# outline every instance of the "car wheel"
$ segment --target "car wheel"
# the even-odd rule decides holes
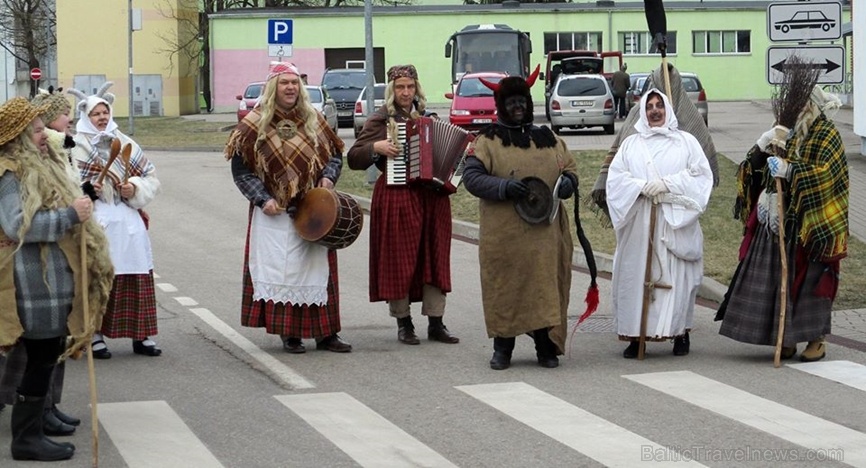
[[[560,135],[562,127],[560,126],[552,125],[551,127],[553,131],[556,135]]]
[[[831,25],[826,23],[822,25],[822,30],[825,32],[829,31],[831,26],[829,26]]]
[[[614,124],[610,124],[608,125],[604,125],[603,127],[606,134],[611,135],[615,133],[615,131]]]
[[[356,140],[359,136],[360,134],[360,129],[356,127],[354,127],[354,137]]]
[[[781,32],[787,34],[789,30],[789,26],[787,25],[783,25],[781,28]]]

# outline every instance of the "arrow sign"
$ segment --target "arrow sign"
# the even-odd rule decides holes
[[[841,46],[798,46],[784,47],[770,46],[767,52],[767,79],[770,84],[783,84],[785,71],[792,66],[786,64],[788,57],[796,54],[805,64],[799,65],[821,70],[818,80],[818,84],[838,84],[844,82],[845,70],[845,48]]]

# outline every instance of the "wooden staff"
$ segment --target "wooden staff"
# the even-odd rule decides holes
[[[779,219],[779,245],[782,274],[780,284],[780,300],[779,323],[774,355],[774,367],[778,369],[781,365],[781,353],[785,326],[787,303],[788,275],[788,261],[786,249],[786,242],[784,229],[785,223],[785,211],[783,195],[783,185],[781,179],[775,177],[775,181],[777,196],[777,207]]]
[[[98,430],[97,407],[97,395],[95,371],[95,367],[93,357],[92,344],[87,347],[87,355],[90,395],[91,417],[92,447],[92,464],[93,468],[98,468]],[[82,223],[80,237],[81,275],[83,307],[83,318],[86,328],[91,324],[89,305],[89,287],[86,244],[87,238],[85,223]]]
[[[111,145],[110,154],[107,163],[103,168],[100,173],[97,179],[97,184],[102,184],[103,181],[107,173],[121,151],[121,144],[118,138],[113,138]]]

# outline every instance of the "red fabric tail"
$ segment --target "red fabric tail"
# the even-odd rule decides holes
[[[582,314],[578,320],[577,325],[581,323],[590,316],[597,310],[599,303],[599,291],[597,286],[591,286],[587,292],[585,300],[587,307],[586,311]]]

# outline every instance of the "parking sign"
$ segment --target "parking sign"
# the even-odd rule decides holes
[[[270,19],[268,22],[268,45],[289,45],[293,44],[293,19]]]
[[[792,41],[835,40],[841,38],[842,12],[841,3],[837,1],[800,1],[792,3],[769,3],[767,13],[768,22],[767,26],[768,36],[771,41]]]

